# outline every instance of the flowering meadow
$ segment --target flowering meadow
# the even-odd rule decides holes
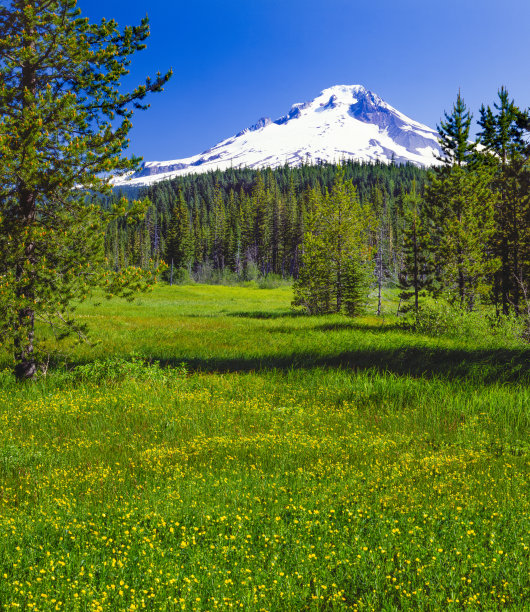
[[[96,345],[51,347],[47,369],[35,385],[18,386],[9,372],[9,358],[0,357],[0,609],[88,611],[175,610],[521,610],[530,610],[530,352],[516,341],[495,337],[428,337],[401,330],[391,319],[298,316],[290,310],[291,290],[196,286],[162,287],[134,302],[114,301],[83,305],[80,312],[92,328]]]

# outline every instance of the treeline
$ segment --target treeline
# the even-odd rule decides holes
[[[399,287],[403,309],[420,310],[422,296],[441,296],[464,309],[473,311],[479,303],[493,305],[499,314],[530,312],[528,277],[530,272],[530,148],[527,139],[530,122],[530,114],[516,106],[503,87],[494,105],[481,107],[476,142],[470,139],[473,118],[460,95],[438,128],[443,153],[439,166],[428,171],[411,165],[344,163],[258,171],[243,169],[188,176],[153,185],[140,194],[151,202],[146,218],[133,225],[117,219],[107,228],[106,254],[116,269],[132,265],[145,267],[164,260],[170,267],[167,278],[190,277],[203,282],[264,277],[272,274],[295,279],[295,302],[314,312],[335,312],[357,313],[369,288],[378,287],[380,311],[382,287],[391,284]]]
[[[400,278],[404,299],[414,298],[414,309],[418,311],[421,293],[443,296],[471,312],[479,302],[493,304],[498,314],[521,314],[524,310],[530,315],[528,296],[528,281],[530,270],[530,149],[528,141],[530,114],[515,105],[505,88],[501,88],[494,106],[482,106],[478,120],[478,137],[474,143],[470,139],[472,116],[459,93],[452,109],[438,127],[443,154],[442,166],[428,176],[423,196],[414,191],[405,199],[404,220],[403,265]]]
[[[503,87],[493,107],[482,106],[478,123],[479,131],[476,143],[470,140],[472,116],[459,93],[452,109],[438,127],[442,152],[439,166],[428,173],[424,186],[413,181],[411,188],[402,191],[398,206],[389,207],[378,187],[374,187],[368,206],[362,206],[354,188],[339,171],[331,189],[314,198],[313,209],[308,211],[306,229],[303,237],[301,273],[295,283],[295,303],[313,313],[334,312],[357,314],[370,285],[377,279],[380,311],[382,285],[391,277],[401,289],[403,308],[420,314],[422,297],[442,297],[464,310],[473,311],[479,303],[493,305],[498,315],[525,314],[530,323],[530,290],[528,283],[530,268],[530,146],[528,142],[530,115],[516,106]]]
[[[385,274],[397,277],[400,267],[402,235],[402,198],[415,184],[422,189],[427,177],[427,171],[412,165],[369,164],[347,161],[340,165],[328,164],[291,168],[287,166],[259,171],[242,169],[187,176],[155,184],[141,192],[140,198],[148,198],[151,204],[144,220],[134,225],[118,219],[109,226],[106,237],[106,253],[113,267],[120,269],[130,265],[148,267],[151,261],[164,261],[174,270],[174,278],[187,274],[200,282],[226,278],[248,279],[275,274],[286,278],[299,276],[302,246],[308,212],[317,198],[332,190],[338,174],[354,186],[361,205],[384,219]]]

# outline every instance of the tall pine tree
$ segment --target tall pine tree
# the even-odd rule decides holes
[[[176,201],[169,222],[166,243],[166,250],[165,255],[166,263],[171,266],[171,274],[174,270],[181,271],[184,269],[188,269],[192,262],[194,249],[193,238],[188,209],[181,191],[180,191]]]
[[[529,270],[528,265],[530,258],[530,238],[528,230],[528,220],[530,212],[528,184],[530,175],[528,167],[529,152],[525,137],[525,126],[528,122],[528,114],[521,111],[509,97],[507,90],[503,86],[498,93],[498,99],[493,108],[481,106],[479,124],[481,128],[479,139],[484,148],[481,154],[481,160],[493,170],[493,178],[492,185],[497,197],[495,209],[495,231],[492,238],[494,255],[500,260],[500,267],[495,275],[493,295],[496,307],[506,315],[513,308],[516,314],[519,314],[522,289],[526,287],[525,279]]]
[[[459,93],[451,114],[439,125],[440,137],[439,142],[445,154],[443,166],[432,173],[425,192],[426,210],[429,217],[433,251],[437,264],[438,278],[449,299],[470,310],[474,308],[477,297],[487,293],[487,281],[495,271],[497,263],[489,248],[489,242],[494,230],[493,214],[495,198],[490,189],[492,177],[488,166],[477,161],[473,144],[468,141],[472,117]]]
[[[142,49],[149,32],[147,18],[138,26],[120,30],[114,20],[93,24],[82,18],[74,0],[13,0],[0,7],[0,227],[0,340],[13,349],[16,376],[20,379],[34,378],[37,367],[35,351],[35,320],[47,323],[59,333],[75,331],[84,333],[72,315],[72,301],[83,299],[93,286],[102,286],[115,292],[126,286],[133,290],[142,280],[142,275],[131,270],[118,274],[109,272],[104,257],[104,236],[109,217],[101,207],[89,204],[85,192],[103,192],[109,189],[108,172],[126,171],[136,166],[137,160],[124,159],[133,108],[145,108],[141,101],[149,92],[160,91],[170,75],[158,76],[128,93],[120,93],[120,84],[134,53]]]
[[[303,252],[300,272],[294,286],[295,294],[293,304],[303,306],[312,314],[346,311],[352,313],[358,313],[359,292],[364,291],[359,285],[365,276],[363,271],[369,260],[368,234],[372,219],[368,210],[361,205],[355,188],[350,181],[344,181],[344,169],[339,169],[330,192],[323,195],[315,189],[308,201],[308,212],[303,243]]]
[[[432,290],[433,270],[428,222],[423,213],[422,199],[416,188],[416,184],[414,181],[411,191],[403,195],[403,210],[404,222],[402,251],[403,255],[402,269],[399,276],[400,302],[405,304],[402,310],[406,312],[409,308],[409,300],[414,297],[413,309],[417,318],[420,306],[420,296],[423,292]]]

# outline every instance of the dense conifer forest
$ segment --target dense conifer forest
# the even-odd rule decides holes
[[[340,166],[345,182],[352,182],[362,207],[373,212],[383,225],[385,273],[397,275],[400,264],[403,223],[403,197],[412,190],[414,184],[421,190],[427,178],[427,171],[412,165],[367,164],[348,161],[340,165],[304,165],[297,168],[284,167],[259,171],[242,169],[187,176],[155,184],[141,192],[140,197],[147,197],[152,202],[144,221],[130,226],[123,221],[115,221],[109,227],[106,239],[106,253],[113,266],[122,267],[129,265],[146,266],[150,260],[172,262],[176,280],[178,270],[192,276],[197,280],[208,280],[238,278],[245,279],[274,274],[287,278],[299,276],[301,248],[308,213],[322,195],[332,190]]]

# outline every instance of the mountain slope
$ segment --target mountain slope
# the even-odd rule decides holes
[[[275,167],[285,164],[296,166],[302,163],[337,162],[345,158],[368,162],[375,161],[403,163],[410,162],[417,165],[428,166],[438,164],[435,155],[441,155],[436,131],[406,116],[360,85],[338,85],[324,90],[313,101],[293,105],[289,113],[274,122],[269,118],[262,118],[256,124],[221,142],[201,154],[187,158],[162,162],[145,162],[140,171],[131,176],[114,180],[116,185],[139,186],[185,174],[206,172],[211,170],[244,167],[256,168]]]

